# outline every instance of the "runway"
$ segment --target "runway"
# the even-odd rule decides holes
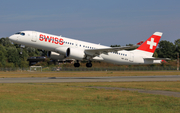
[[[0,78],[0,83],[59,83],[68,82],[66,83],[71,82],[132,82],[139,81],[137,82],[154,81],[180,81],[180,75],[168,75],[166,76],[130,76],[114,77],[48,77],[38,78],[34,77],[28,78]]]

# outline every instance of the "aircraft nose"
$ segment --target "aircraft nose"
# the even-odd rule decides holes
[[[15,39],[15,37],[16,36],[13,35],[9,36],[9,39],[12,41],[16,40]]]
[[[10,41],[12,38],[12,36],[9,36]]]
[[[12,34],[10,37],[9,35],[9,39],[12,40],[12,36],[13,38]]]

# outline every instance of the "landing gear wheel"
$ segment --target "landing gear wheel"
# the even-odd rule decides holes
[[[80,67],[80,63],[74,63],[74,67]]]
[[[88,63],[87,62],[86,67],[92,67],[92,63]]]

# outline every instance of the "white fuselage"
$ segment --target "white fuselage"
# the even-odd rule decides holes
[[[14,43],[21,44],[23,45],[32,47],[49,51],[52,51],[57,52],[56,48],[65,48],[65,49],[69,47],[72,48],[77,48],[78,50],[82,50],[82,51],[90,49],[94,49],[109,48],[108,46],[105,46],[97,44],[86,42],[64,37],[52,35],[50,34],[33,31],[22,31],[26,34],[24,35],[15,34],[9,37]],[[147,64],[160,63],[161,60],[146,60],[142,59],[147,57],[149,53],[143,52],[138,50],[134,50],[130,51],[122,50],[123,51],[119,51],[113,52],[103,53],[97,56],[93,57],[92,56],[92,60],[98,60],[111,63],[118,64],[128,64],[126,65],[133,64]],[[59,54],[66,55],[66,53],[64,52],[58,52]]]

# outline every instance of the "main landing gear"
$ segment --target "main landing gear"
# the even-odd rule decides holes
[[[91,66],[92,68],[92,64],[91,61],[88,61],[88,63],[86,63],[86,67],[90,68]],[[75,64],[74,62],[74,67],[80,67],[80,64],[78,60],[77,60]]]
[[[86,67],[92,67],[92,65],[91,61],[88,61],[88,63],[86,63]]]
[[[77,60],[75,64],[74,62],[74,67],[80,67],[80,64],[78,60]]]

